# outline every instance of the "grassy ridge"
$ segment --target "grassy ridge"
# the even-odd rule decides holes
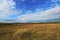
[[[4,27],[0,27],[0,40],[60,40],[60,23],[58,24],[59,23],[53,24],[55,23],[49,24],[41,24],[37,23],[39,24],[19,24],[15,25],[17,24],[11,25],[5,25]],[[8,26],[9,26],[9,27],[8,28]]]

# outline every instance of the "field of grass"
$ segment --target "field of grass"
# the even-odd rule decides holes
[[[0,40],[60,40],[60,23],[56,23],[48,24],[42,24],[36,23],[38,24],[4,24],[6,25],[2,24],[0,26]]]

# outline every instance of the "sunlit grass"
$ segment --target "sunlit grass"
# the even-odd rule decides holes
[[[26,25],[22,24],[24,25],[17,25],[13,27],[11,24],[11,27],[0,27],[0,40],[60,40],[60,24],[24,24]]]

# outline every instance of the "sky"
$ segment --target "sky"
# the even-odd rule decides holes
[[[60,19],[60,0],[0,0],[0,22],[18,22],[23,23],[28,22],[32,22],[41,21],[39,22],[43,21],[46,21],[51,20],[51,21],[55,19],[59,19]],[[59,20],[55,20],[57,21]]]

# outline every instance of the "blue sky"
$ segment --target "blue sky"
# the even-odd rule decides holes
[[[27,22],[28,22],[40,20],[40,21],[43,20],[47,20],[60,19],[60,0],[0,0],[0,22],[24,22],[22,23]]]

